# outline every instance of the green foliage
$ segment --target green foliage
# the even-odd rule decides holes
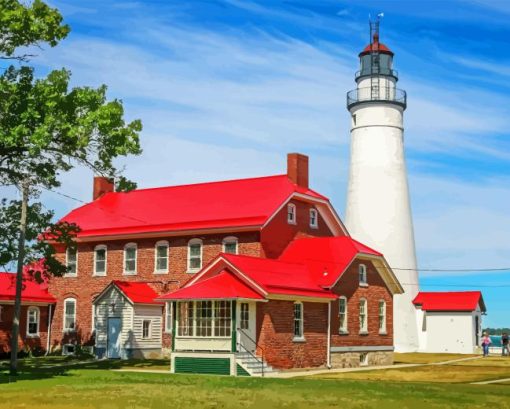
[[[19,55],[15,55],[16,49],[20,47],[26,47],[42,43],[46,43],[53,47],[57,45],[58,41],[66,37],[70,30],[69,26],[61,24],[63,19],[59,11],[50,7],[46,4],[39,0],[35,0],[30,4],[26,4],[16,0],[0,0],[0,58],[9,58],[22,60],[26,60],[31,56],[27,54]]]
[[[53,212],[42,208],[41,203],[33,203],[27,207],[27,218],[26,239],[28,243],[25,249],[25,265],[29,266],[27,272],[40,282],[47,278],[48,273],[59,276],[67,272],[67,268],[56,259],[54,246],[43,240],[38,240],[40,233],[44,231],[46,236],[51,237],[55,243],[66,246],[74,246],[73,238],[79,229],[76,225],[65,223],[51,224]],[[19,221],[21,212],[21,201],[2,199],[0,203],[0,245],[0,265],[7,266],[17,258],[18,250]]]
[[[28,67],[16,68],[11,66],[0,77],[0,179],[0,183],[19,183],[29,175],[32,184],[48,187],[59,186],[58,177],[61,172],[69,171],[75,164],[82,164],[91,168],[99,174],[114,177],[116,170],[113,165],[114,158],[131,154],[137,155],[141,153],[138,134],[143,127],[138,119],[126,124],[124,120],[124,110],[120,100],[106,101],[106,85],[96,89],[88,87],[78,87],[70,89],[69,84],[71,73],[65,69],[53,71],[45,78],[35,79],[33,69]]]

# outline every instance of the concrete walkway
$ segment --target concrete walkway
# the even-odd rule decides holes
[[[265,374],[266,377],[283,378],[288,378],[308,376],[326,374],[343,373],[365,371],[373,371],[389,369],[396,369],[429,366],[437,366],[466,361],[481,359],[481,357],[477,356],[475,357],[471,357],[439,362],[433,363],[402,364],[378,366],[347,368],[329,369],[306,370],[300,371],[285,371],[269,373]]]
[[[499,379],[487,381],[475,382],[474,382],[470,384],[477,385],[483,385],[499,383],[504,382],[510,382],[510,378],[502,378],[504,379]]]

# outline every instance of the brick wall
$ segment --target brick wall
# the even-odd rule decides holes
[[[261,232],[261,243],[264,256],[268,258],[278,258],[291,241],[296,238],[303,237],[315,237],[334,236],[322,217],[318,213],[318,228],[310,227],[310,209],[315,208],[313,204],[303,202],[295,200],[288,202],[296,205],[296,224],[289,224],[287,220],[288,209],[286,205],[281,209]]]
[[[393,345],[393,299],[391,293],[386,286],[376,269],[370,261],[355,260],[341,278],[333,290],[337,295],[347,297],[347,308],[348,334],[339,334],[338,300],[332,303],[332,314],[331,331],[332,335],[331,346],[389,346]],[[359,310],[359,303],[361,297],[367,299],[368,315],[368,334],[360,336]],[[386,334],[379,334],[379,300],[386,300]],[[365,264],[367,268],[367,275],[368,287],[362,287],[359,284],[358,267],[360,263]]]
[[[228,236],[234,236],[238,238],[238,252],[245,255],[260,256],[261,251],[258,232],[243,232],[234,234],[190,236],[133,240],[125,240],[85,243],[78,243],[78,272],[77,277],[66,277],[52,278],[49,284],[49,292],[58,299],[52,324],[51,346],[55,348],[64,343],[73,343],[78,342],[88,345],[93,345],[94,341],[92,333],[92,301],[112,280],[135,281],[149,282],[152,287],[160,294],[175,290],[184,284],[192,275],[187,272],[187,242],[195,237],[203,240],[203,266],[213,260],[222,250],[223,239]],[[163,240],[169,241],[169,272],[164,274],[154,274],[155,243]],[[77,324],[76,331],[71,333],[63,333],[63,306],[64,300],[69,297],[75,298],[77,302]],[[135,242],[137,246],[137,275],[123,275],[123,252],[125,244]],[[107,271],[106,276],[93,276],[94,247],[100,244],[107,244]],[[170,347],[170,336],[163,336],[163,347]],[[56,255],[65,263],[65,254],[63,250]]]
[[[293,342],[294,320],[294,302],[290,301],[270,300],[268,303],[257,303],[257,325],[258,343],[264,350],[264,359],[272,366],[278,369],[301,368],[322,366],[326,364],[327,340],[327,304],[303,302],[304,322],[304,341]],[[262,355],[262,350],[258,349],[258,354]]]
[[[47,343],[48,317],[48,306],[38,306],[40,315],[39,324],[39,337],[27,337],[27,311],[30,306],[22,306],[21,313],[18,347],[19,350],[23,350],[26,347],[30,349],[39,348],[46,351]],[[1,305],[2,311],[0,325],[0,354],[6,353],[10,351],[12,325],[14,314],[14,305]]]

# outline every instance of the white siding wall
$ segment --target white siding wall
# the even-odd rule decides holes
[[[96,302],[96,308],[95,312],[96,316],[96,347],[106,348],[107,334],[108,317],[121,317],[121,348],[130,348],[130,342],[132,338],[133,307],[117,289],[113,287]],[[111,307],[115,304],[115,308]]]
[[[163,306],[141,305],[135,305],[134,309],[133,330],[133,348],[141,349],[144,348],[161,348],[162,344],[162,322]],[[143,339],[143,320],[151,320],[151,325],[150,338],[146,339]]]

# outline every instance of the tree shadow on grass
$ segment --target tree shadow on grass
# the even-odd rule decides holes
[[[160,367],[163,365],[168,365],[168,360],[156,359],[132,360],[95,360],[81,361],[71,357],[40,357],[20,360],[18,367],[18,375],[14,377],[9,376],[9,361],[0,361],[0,384],[8,383],[25,380],[39,380],[65,376],[74,376],[70,371],[77,370],[102,370],[121,369],[127,367],[132,368],[149,369],[152,367]]]

